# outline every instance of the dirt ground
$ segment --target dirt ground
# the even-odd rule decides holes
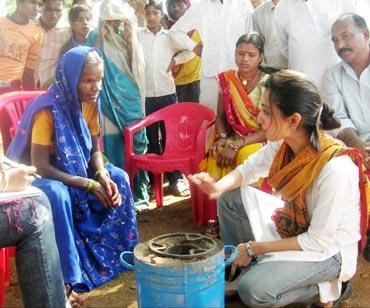
[[[170,196],[166,196],[164,202],[166,206],[160,209],[157,208],[138,215],[138,219],[141,241],[145,241],[162,234],[178,232],[204,232],[204,228],[195,227],[192,223],[190,198],[180,198]],[[132,308],[137,307],[136,294],[136,289],[134,272],[128,271],[112,281],[100,287],[95,289],[91,292],[82,294],[82,296],[86,301],[85,308],[94,307],[127,307]],[[370,307],[370,263],[365,260],[361,256],[359,260],[357,275],[353,278],[354,293],[349,300],[345,301],[342,307]],[[12,270],[11,285],[6,291],[6,307],[22,307],[21,295],[17,283],[14,265],[12,261]],[[243,305],[239,300],[235,300],[226,304],[226,307],[243,307]],[[156,205],[152,204],[153,208]]]

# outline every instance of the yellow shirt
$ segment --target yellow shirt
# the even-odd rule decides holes
[[[40,27],[32,22],[26,25],[19,25],[14,23],[7,17],[0,17],[0,80],[22,80],[23,73],[25,68],[35,70],[37,66],[38,55],[40,50],[43,38],[43,32]]]
[[[31,144],[46,145],[54,146],[54,125],[50,109],[43,109],[34,115],[31,140]],[[97,108],[97,104],[92,104],[82,103],[82,110],[83,116],[86,122],[91,135],[94,136],[99,134],[98,112]]]
[[[200,80],[200,75],[201,59],[199,56],[195,56],[193,59],[183,64],[180,70],[175,79],[175,84],[178,85],[182,85],[191,83],[195,81]],[[194,31],[191,37],[192,40],[198,44],[202,42],[199,33],[196,31]]]

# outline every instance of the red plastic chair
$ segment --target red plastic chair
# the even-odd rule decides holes
[[[198,196],[198,214],[196,223],[199,227],[205,224],[210,220],[216,220],[217,218],[217,207],[216,200],[212,200],[210,199],[199,191]],[[268,185],[267,181],[266,177],[259,189],[267,193],[272,193],[272,188]]]
[[[5,292],[6,282],[6,272],[9,267],[8,261],[5,248],[1,248],[0,251],[0,307],[3,307],[4,303]]]
[[[21,118],[27,104],[35,98],[40,95],[44,93],[43,91],[18,91],[16,92],[12,92],[0,95],[0,130],[2,135],[4,146],[4,150],[7,148],[15,134]]]
[[[2,135],[4,150],[6,150],[15,134],[21,118],[27,104],[44,92],[40,91],[29,91],[25,92],[21,91],[13,92],[0,95],[0,130]],[[10,274],[9,261],[11,256],[15,256],[15,247],[10,247],[0,248],[0,307],[3,307],[5,288],[9,286]]]
[[[154,173],[154,185],[156,202],[158,207],[163,206],[163,173],[177,170],[186,175],[198,172],[200,161],[205,157],[205,147],[207,130],[215,122],[215,114],[212,110],[205,106],[197,103],[187,103],[186,102],[168,106],[151,114],[126,128],[124,137],[125,143],[125,169],[129,176],[131,185],[133,188],[134,176],[138,170],[145,170]],[[166,132],[166,140],[164,152],[160,155],[154,154],[134,154],[133,135],[149,125],[159,121],[164,121]],[[196,221],[197,218],[196,195],[197,195],[195,187],[190,185],[192,200],[193,216]]]

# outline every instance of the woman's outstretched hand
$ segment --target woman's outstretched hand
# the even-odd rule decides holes
[[[193,183],[199,187],[202,191],[203,192],[208,195],[210,199],[216,199],[221,195],[222,191],[221,191],[217,188],[215,179],[211,177],[208,173],[204,172],[192,175],[188,175],[188,179]]]

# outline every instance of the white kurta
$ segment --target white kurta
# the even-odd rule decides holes
[[[332,159],[324,166],[320,173],[306,193],[305,200],[310,221],[310,225],[307,231],[297,237],[302,251],[290,251],[271,253],[265,255],[260,258],[260,262],[279,261],[309,261],[316,262],[323,261],[340,252],[342,259],[342,265],[339,279],[319,284],[321,302],[326,302],[339,298],[341,290],[341,282],[349,280],[356,273],[357,255],[357,244],[360,238],[360,210],[359,173],[357,167],[348,156],[340,156]],[[252,183],[260,177],[266,177],[270,169],[272,162],[280,144],[274,141],[252,155],[241,165],[236,168],[243,175],[243,184],[241,190],[242,200],[249,218],[256,241],[268,241],[281,239],[271,219],[272,214],[275,208],[283,206],[283,202],[278,198],[248,186],[247,183]]]
[[[355,12],[355,7],[354,0],[310,0],[306,1],[298,0],[280,0],[275,10],[275,15],[277,31],[281,44],[282,52],[288,59],[288,68],[302,72],[312,77],[319,87],[321,87],[323,76],[326,70],[340,61],[340,59],[337,55],[331,39],[331,27],[335,20],[342,14],[348,12]]]
[[[235,44],[240,36],[252,30],[252,19],[253,7],[250,1],[240,0],[223,0],[222,4],[220,0],[199,0],[190,7],[186,12],[172,27],[170,32],[174,39],[180,41],[184,41],[184,34],[194,29],[198,31],[201,37],[203,43],[203,47],[201,59],[201,77],[213,77],[219,72],[231,69],[236,68],[235,59]],[[193,49],[190,44],[187,49]]]

